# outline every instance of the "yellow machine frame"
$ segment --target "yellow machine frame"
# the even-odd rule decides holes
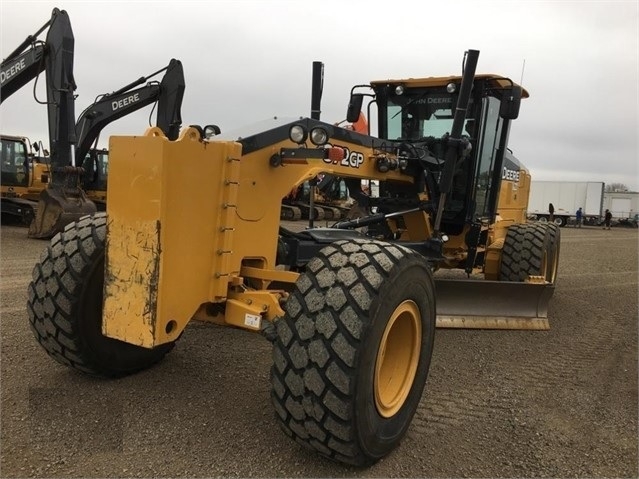
[[[292,188],[323,172],[337,176],[412,183],[412,177],[399,171],[380,173],[375,166],[379,156],[393,156],[385,151],[370,149],[360,151],[362,160],[358,168],[306,158],[301,147],[299,158],[286,160],[277,168],[268,160],[283,148],[298,147],[290,139],[243,156],[239,142],[202,141],[196,129],[188,128],[175,143],[168,141],[158,128],[151,128],[141,137],[112,137],[110,141],[110,179],[107,202],[108,214],[103,332],[107,336],[145,347],[152,347],[175,340],[192,318],[256,330],[261,330],[263,319],[271,320],[284,314],[280,304],[288,295],[283,289],[268,290],[270,282],[294,283],[299,274],[275,268],[280,216],[280,199]],[[517,184],[509,184],[501,190],[502,215],[494,225],[486,225],[490,235],[486,267],[486,276],[495,277],[499,261],[499,246],[509,225],[523,219],[522,204],[526,202],[531,177],[523,169]],[[418,211],[404,216],[406,227],[401,239],[419,241],[433,234],[428,212]],[[450,239],[443,252],[452,266],[464,258],[463,234]]]

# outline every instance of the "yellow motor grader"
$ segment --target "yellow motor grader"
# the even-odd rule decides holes
[[[362,466],[374,463],[395,448],[404,436],[419,403],[428,374],[436,327],[548,328],[546,307],[553,290],[559,251],[559,230],[551,225],[525,223],[530,176],[507,149],[508,132],[526,92],[504,76],[475,74],[479,51],[467,51],[462,76],[371,82],[378,114],[377,138],[310,118],[276,121],[264,131],[246,131],[240,137],[204,139],[196,128],[184,129],[177,141],[169,141],[157,127],[140,137],[111,137],[107,212],[85,217],[55,237],[35,268],[28,299],[29,320],[38,342],[58,362],[90,374],[112,377],[134,373],[158,362],[170,351],[191,319],[260,332],[273,343],[271,382],[276,420],[290,437],[335,461]],[[378,198],[356,193],[358,203],[368,202],[375,214],[295,233],[280,227],[280,201],[292,188],[323,173],[355,180],[379,180]],[[352,90],[348,121],[357,119],[364,96]],[[462,272],[462,278],[438,278],[446,270]]]

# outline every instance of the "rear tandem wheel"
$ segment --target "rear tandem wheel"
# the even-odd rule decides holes
[[[31,328],[37,340],[49,355],[62,364],[93,375],[116,377],[127,375],[148,368],[162,359],[174,346],[174,342],[148,349],[103,336],[101,328],[104,275],[104,254],[106,230],[106,213],[97,213],[93,216],[82,217],[78,222],[67,225],[64,231],[54,236],[35,268],[28,292],[28,312]]]
[[[530,276],[543,276],[548,283],[555,284],[557,276],[560,246],[560,230],[558,225],[551,223],[527,223],[513,225],[508,228],[502,251],[499,278],[503,281],[523,282]]]
[[[422,256],[403,247],[373,240],[338,241],[323,249],[307,266],[306,272],[300,276],[285,307],[286,315],[276,323],[277,336],[274,342],[271,395],[277,418],[284,431],[299,443],[336,461],[361,466],[371,464],[388,454],[404,437],[419,403],[428,374],[435,332],[435,289],[431,270]]]

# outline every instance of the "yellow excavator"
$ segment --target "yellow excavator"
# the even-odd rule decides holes
[[[372,93],[351,92],[347,120],[357,121],[365,95],[373,95],[378,117],[377,137],[320,121],[318,99],[322,81],[313,81],[312,117],[272,123],[270,128],[233,137],[204,138],[196,128],[185,128],[176,141],[170,141],[155,127],[138,137],[111,137],[106,212],[83,218],[55,237],[36,266],[28,291],[29,321],[38,343],[58,362],[89,374],[115,378],[145,369],[164,358],[192,319],[258,332],[272,342],[271,399],[277,424],[294,440],[333,460],[364,467],[386,456],[403,439],[423,394],[435,341],[435,327],[548,329],[547,305],[553,291],[559,255],[559,230],[551,225],[525,222],[530,175],[507,148],[511,122],[518,117],[521,99],[529,94],[509,79],[495,74],[476,74],[479,51],[467,51],[461,76],[375,81],[368,86]],[[352,180],[357,202],[376,208],[373,215],[338,222],[332,227],[292,232],[280,226],[280,201],[292,188],[325,173]],[[356,189],[363,178],[380,182],[376,199]],[[462,278],[441,278],[448,271]]]
[[[50,154],[50,177],[46,187],[41,192],[39,196],[37,210],[29,228],[29,236],[35,238],[50,238],[67,224],[96,211],[96,207],[86,196],[80,185],[83,170],[75,165],[74,157],[75,131],[75,100],[74,93],[76,86],[73,75],[74,37],[69,17],[66,11],[55,8],[49,20],[34,34],[27,37],[1,64],[0,101],[4,101],[19,89],[45,71],[46,83]],[[48,29],[45,41],[38,40],[38,36]]]
[[[54,9],[50,20],[34,34],[30,36],[2,62],[0,97],[3,101],[44,71],[46,72],[48,119],[51,154],[45,163],[31,162],[31,176],[21,177],[18,172],[29,164],[16,165],[18,156],[9,157],[14,147],[19,154],[22,150],[17,139],[3,134],[3,192],[2,212],[13,215],[21,214],[24,221],[30,221],[29,237],[49,239],[70,223],[85,215],[104,210],[108,169],[108,151],[95,147],[102,129],[112,122],[157,101],[157,125],[169,139],[176,140],[181,126],[180,110],[185,87],[182,63],[172,58],[169,65],[114,92],[100,96],[82,112],[76,124],[73,70],[74,38],[69,17],[66,11]],[[161,82],[148,80],[165,71]],[[45,42],[38,40],[38,36],[48,28]],[[31,184],[13,185],[19,179]],[[4,179],[13,181],[6,186]]]
[[[39,155],[41,147],[37,142],[31,142],[27,137],[0,134],[0,159],[1,171],[0,192],[2,220],[19,224],[29,225],[33,220],[38,199],[42,190],[46,188],[50,177],[50,171],[47,156],[48,152],[43,151],[43,156]]]

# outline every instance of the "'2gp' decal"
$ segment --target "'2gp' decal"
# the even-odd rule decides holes
[[[345,150],[345,154],[343,160],[333,160],[329,158],[324,159],[325,164],[326,163],[335,165],[339,164],[344,167],[359,168],[364,161],[364,156],[361,152],[351,151],[348,148],[339,146]]]

